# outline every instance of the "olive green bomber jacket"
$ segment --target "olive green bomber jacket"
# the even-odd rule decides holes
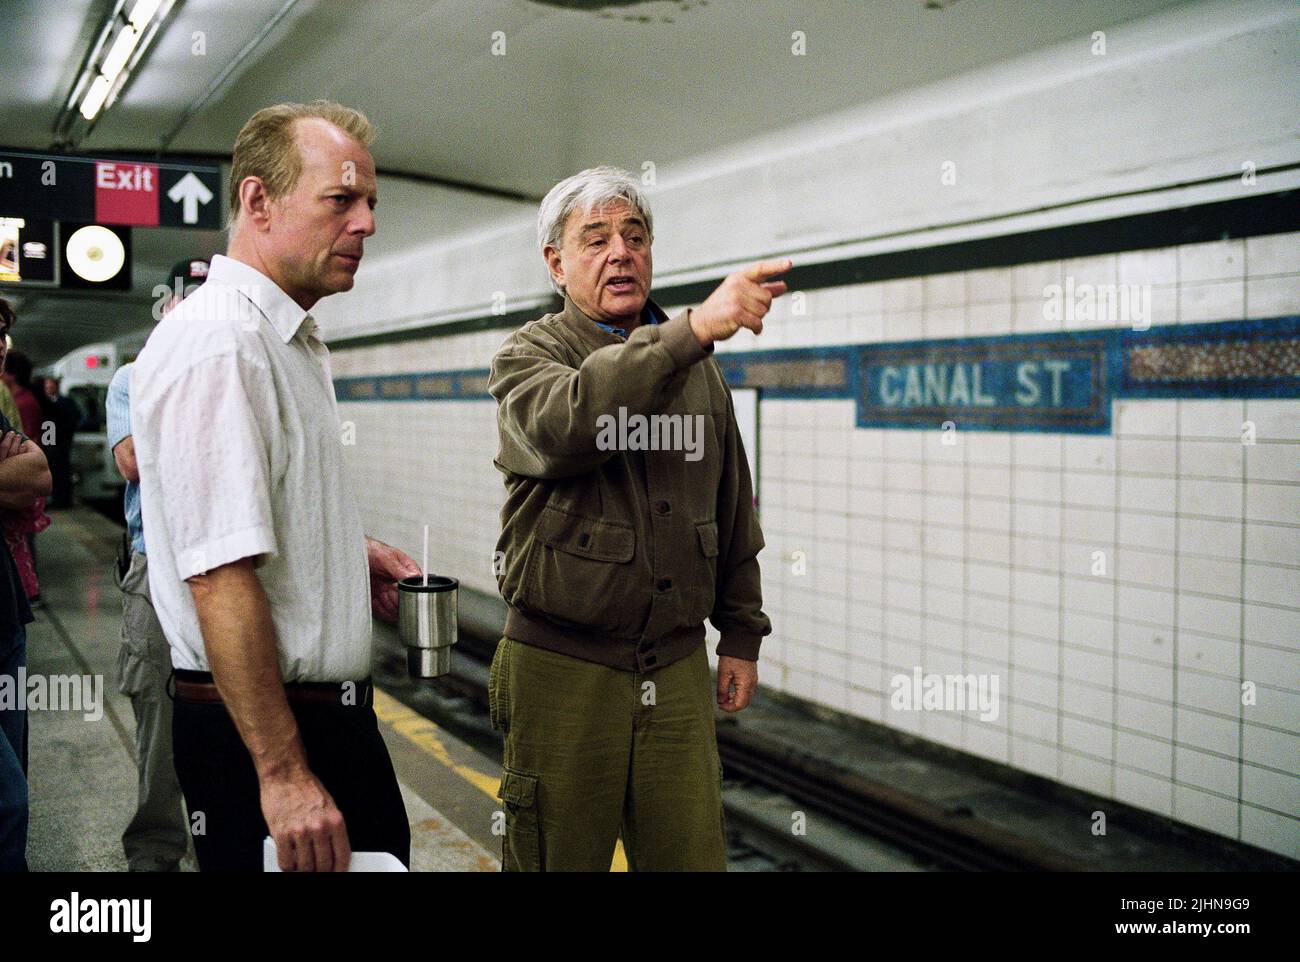
[[[761,608],[761,583],[757,556],[764,543],[753,502],[752,483],[728,388],[710,348],[701,347],[690,328],[689,310],[670,320],[653,301],[647,303],[661,323],[638,326],[627,338],[602,330],[566,297],[564,310],[524,325],[506,340],[493,359],[488,387],[498,404],[499,452],[495,462],[507,486],[496,566],[499,589],[508,606],[507,637],[623,670],[651,670],[690,654],[702,642],[706,616],[721,633],[717,653],[757,661],[761,640],[772,628]],[[634,425],[640,414],[653,426],[638,439],[632,431],[611,447],[617,425]],[[677,450],[645,450],[665,441]]]

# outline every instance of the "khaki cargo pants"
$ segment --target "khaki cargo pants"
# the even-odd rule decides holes
[[[714,687],[703,643],[692,655],[652,672],[621,671],[503,638],[499,641],[490,671],[489,698],[493,725],[505,733],[504,772],[498,796],[504,801],[505,821],[502,866],[504,871],[608,871],[620,831],[630,871],[725,871],[725,828],[721,798],[721,772],[714,726]]]
[[[165,689],[172,669],[170,648],[153,608],[148,583],[147,556],[133,551],[129,568],[118,584],[123,594],[122,642],[117,663],[119,690],[130,698],[136,722],[136,757],[138,768],[138,784],[136,809],[121,838],[131,871],[174,871],[187,851],[189,833],[180,785],[174,768],[172,742],[172,702]]]

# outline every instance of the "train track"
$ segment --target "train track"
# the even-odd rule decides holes
[[[854,774],[812,754],[774,740],[729,721],[717,725],[717,739],[727,781],[763,787],[836,824],[914,858],[918,868],[943,871],[1079,871],[1084,867],[1058,852],[1035,845],[974,818],[968,809],[943,807]],[[862,865],[833,846],[821,845],[754,815],[752,809],[724,802],[731,851],[738,858],[751,857],[778,871],[839,871],[860,869]],[[477,635],[462,628],[459,637],[453,672],[434,683],[440,691],[472,706],[474,711],[487,716],[486,673],[497,639]],[[484,750],[499,752],[499,741],[463,718],[449,718],[417,699],[411,706]],[[390,682],[401,699],[406,660],[399,650],[389,652]]]

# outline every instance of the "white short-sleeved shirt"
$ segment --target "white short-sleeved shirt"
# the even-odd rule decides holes
[[[144,528],[149,532],[149,581],[153,604],[170,645],[176,669],[210,670],[187,578],[249,556],[261,556],[256,571],[269,601],[284,681],[337,681],[365,678],[371,671],[371,632],[368,566],[359,512],[345,475],[339,422],[327,351],[309,314],[257,269],[227,257],[214,256],[206,282],[160,321],[136,362],[130,379],[131,424],[140,476]]]

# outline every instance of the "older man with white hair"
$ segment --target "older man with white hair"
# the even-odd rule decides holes
[[[764,544],[753,504],[752,484],[729,392],[712,347],[745,327],[758,334],[790,261],[761,262],[728,276],[701,306],[670,319],[651,298],[653,221],[648,202],[629,173],[600,166],[557,183],[540,205],[538,239],[553,285],[565,297],[563,310],[527,324],[506,340],[493,361],[489,387],[498,404],[499,453],[495,463],[506,477],[498,581],[509,615],[490,670],[492,722],[506,733],[501,796],[507,807],[502,866],[507,870],[606,870],[620,835],[632,870],[725,870],[724,822],[704,623],[707,617],[720,632],[715,703],[726,712],[746,708],[756,687],[759,643],[772,629],[762,609],[758,553]]]

